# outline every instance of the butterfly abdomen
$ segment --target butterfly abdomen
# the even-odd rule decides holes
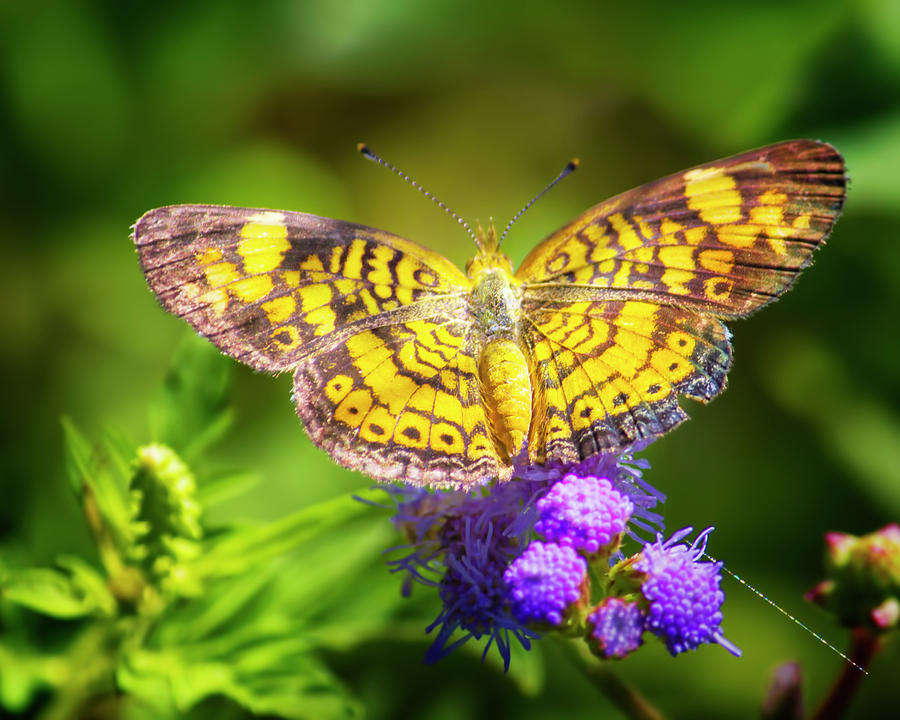
[[[479,374],[488,417],[499,455],[508,459],[513,458],[519,454],[528,435],[532,416],[532,391],[530,373],[525,355],[515,341],[504,338],[490,340],[482,351],[479,360]]]
[[[515,458],[521,451],[529,432],[532,416],[532,387],[528,362],[518,342],[521,313],[521,290],[511,274],[511,265],[506,257],[496,253],[490,256],[480,255],[468,264],[473,286],[470,307],[483,342],[478,361],[478,369],[485,412],[498,454],[504,460]]]

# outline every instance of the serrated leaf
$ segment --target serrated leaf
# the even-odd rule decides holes
[[[204,449],[222,437],[228,428],[232,418],[228,405],[228,393],[233,364],[207,341],[191,334],[186,336],[174,355],[172,366],[166,375],[161,388],[150,407],[151,426],[156,440],[172,447],[189,462]]]
[[[238,630],[242,633],[267,632],[273,627],[280,627],[286,632],[315,632],[312,628],[306,629],[306,617],[322,612],[330,617],[346,597],[355,597],[354,588],[363,570],[376,564],[389,529],[384,526],[358,524],[303,545],[295,552],[275,561],[259,563],[241,575],[221,578],[207,585],[207,593],[189,604],[173,610],[154,635],[153,642],[162,646],[170,642],[198,642],[210,636],[226,642],[225,636]]]
[[[271,582],[273,577],[283,569],[275,562],[260,567],[256,572],[248,573],[239,577],[210,584],[205,594],[178,608],[173,608],[153,636],[153,645],[163,647],[173,644],[199,642],[212,635],[219,641],[227,641],[225,635],[234,630],[244,631],[253,624],[254,616],[261,610],[255,606],[257,600]]]

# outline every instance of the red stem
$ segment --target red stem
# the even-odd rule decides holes
[[[851,632],[851,643],[849,657],[859,668],[845,662],[842,671],[837,678],[828,695],[814,714],[810,720],[836,720],[844,715],[861,682],[866,675],[858,668],[867,669],[875,656],[881,649],[883,645],[879,636],[865,628],[854,628]]]

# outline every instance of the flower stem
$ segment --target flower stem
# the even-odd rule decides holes
[[[858,667],[845,662],[842,670],[824,701],[812,716],[812,720],[833,720],[843,717],[864,675],[860,668],[866,669],[883,646],[880,637],[864,627],[852,628],[849,657]]]
[[[592,655],[582,641],[569,641],[562,644],[564,649],[585,677],[618,708],[631,720],[665,720],[665,717],[632,687],[627,684],[615,673],[610,670],[610,662],[601,660]]]
[[[65,671],[60,679],[59,690],[42,710],[38,716],[39,720],[65,720],[80,716],[80,711],[85,704],[98,697],[114,691],[114,674],[115,670],[114,657],[111,647],[115,635],[112,625],[108,623],[94,623],[85,630],[70,649],[65,662]]]

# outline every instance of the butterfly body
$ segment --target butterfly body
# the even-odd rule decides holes
[[[493,229],[478,234],[478,252],[463,272],[432,250],[381,230],[301,213],[201,205],[173,206],[150,211],[135,224],[135,240],[148,283],[166,309],[183,318],[230,355],[262,372],[294,372],[293,399],[309,436],[339,463],[383,481],[398,480],[424,485],[466,487],[492,478],[509,479],[518,463],[568,463],[666,433],[687,417],[676,401],[679,394],[706,402],[724,389],[731,360],[730,333],[722,320],[746,316],[785,292],[829,232],[843,204],[846,182],[842,157],[825,143],[797,140],[766,147],[664,178],[595,206],[539,243],[517,269],[499,250]]]

